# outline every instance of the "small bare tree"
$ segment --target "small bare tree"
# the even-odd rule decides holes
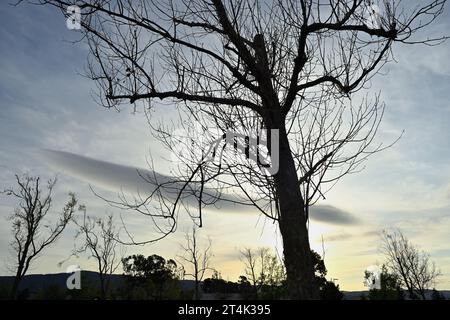
[[[259,248],[256,250],[249,248],[245,248],[241,250],[241,259],[245,266],[245,275],[252,285],[254,298],[257,299],[260,292],[263,288],[272,290],[277,287],[281,286],[286,279],[286,273],[282,262],[276,255],[271,253],[269,248]]]
[[[56,183],[56,178],[48,181],[47,186],[43,188],[40,183],[40,178],[27,175],[20,177],[16,175],[17,188],[11,188],[4,191],[6,195],[15,197],[19,202],[18,206],[9,218],[12,223],[12,231],[14,238],[11,244],[11,248],[15,256],[15,264],[13,268],[15,275],[13,284],[11,289],[10,296],[14,300],[17,296],[17,292],[21,281],[26,274],[34,260],[48,247],[56,242],[72,218],[77,202],[74,193],[69,193],[69,199],[59,215],[59,219],[55,222],[48,218],[48,214],[52,206],[52,195],[53,189]]]
[[[87,216],[85,206],[80,206],[79,210],[83,211],[83,218],[81,222],[75,221],[79,229],[75,238],[81,238],[83,242],[81,246],[75,249],[75,254],[87,253],[96,260],[100,284],[101,299],[107,299],[110,288],[111,276],[118,268],[122,263],[122,254],[120,254],[119,244],[117,240],[119,236],[119,232],[115,227],[112,214],[107,215],[105,218],[95,218]]]
[[[420,250],[408,240],[404,234],[399,230],[389,232],[383,230],[383,241],[382,248],[387,258],[387,265],[391,273],[396,275],[400,280],[402,286],[406,288],[411,299],[426,299],[426,292],[434,286],[437,278],[441,275],[434,262],[431,262],[429,254]]]
[[[153,134],[171,151],[185,145],[191,154],[203,150],[230,131],[241,135],[234,140],[234,145],[243,145],[245,156],[236,161],[204,161],[203,157],[180,156],[177,176],[169,181],[156,175],[145,178],[156,187],[155,191],[128,201],[121,201],[122,205],[144,214],[158,224],[162,235],[139,243],[158,240],[175,230],[179,212],[193,196],[198,202],[198,214],[192,217],[196,225],[202,226],[202,208],[213,205],[219,200],[251,206],[268,217],[277,221],[282,239],[289,295],[293,299],[319,299],[319,290],[315,279],[308,234],[309,208],[345,175],[360,170],[368,157],[387,146],[373,143],[385,109],[377,94],[371,95],[356,94],[370,87],[370,81],[386,63],[393,60],[392,51],[394,44],[438,44],[446,38],[414,38],[415,34],[432,24],[443,11],[446,0],[429,0],[413,5],[407,0],[300,0],[296,1],[222,0],[160,0],[39,0],[38,3],[53,5],[61,10],[67,18],[73,19],[69,5],[78,5],[81,12],[81,31],[90,51],[88,74],[99,85],[98,101],[107,108],[114,108],[130,103],[135,107],[144,106]],[[165,121],[161,126],[150,115],[153,107],[169,108],[165,102],[178,105],[180,123],[190,132],[195,122],[203,130],[184,145]],[[258,154],[259,150],[276,170],[267,171],[264,165],[248,156]],[[228,150],[221,146],[222,159],[227,159]],[[212,127],[218,130],[218,134],[205,129]],[[260,136],[267,143],[257,143]]]
[[[211,239],[208,239],[208,243],[203,249],[199,246],[197,234],[197,230],[195,227],[192,229],[192,233],[186,233],[185,238],[185,244],[180,244],[181,248],[185,253],[178,257],[183,261],[189,265],[190,271],[187,272],[183,264],[183,275],[192,277],[195,283],[194,294],[195,301],[200,298],[200,293],[199,291],[201,282],[208,271],[214,271],[210,264],[213,255],[211,249],[212,242]]]
[[[245,267],[245,274],[251,285],[252,285],[254,298],[257,299],[258,295],[258,255],[255,251],[250,248],[245,248],[241,250],[241,261],[244,263]]]

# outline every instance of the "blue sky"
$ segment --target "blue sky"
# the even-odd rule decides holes
[[[380,141],[393,141],[404,129],[404,136],[395,146],[369,159],[363,172],[347,177],[330,192],[311,222],[311,241],[314,248],[322,253],[320,239],[323,234],[328,272],[346,290],[363,289],[363,275],[365,267],[384,260],[378,250],[381,230],[388,227],[399,227],[412,241],[431,254],[443,273],[438,287],[450,289],[450,142],[450,41],[438,47],[410,46],[394,45],[394,52],[398,62],[389,64],[385,69],[387,75],[377,77],[373,82],[372,90],[380,90],[387,107],[379,137]],[[17,172],[29,172],[47,178],[58,175],[55,209],[60,208],[69,190],[77,193],[81,203],[87,203],[89,213],[100,216],[113,211],[117,217],[121,214],[139,238],[144,239],[152,232],[151,224],[142,217],[128,212],[122,213],[108,206],[89,191],[89,182],[105,196],[114,197],[117,186],[114,182],[101,183],[82,174],[67,163],[53,162],[41,152],[46,149],[61,151],[129,167],[146,168],[149,149],[164,169],[162,157],[167,155],[152,138],[143,114],[124,107],[120,112],[104,109],[93,102],[94,83],[82,76],[88,49],[81,43],[70,43],[79,36],[66,28],[64,18],[53,8],[26,6],[13,7],[2,1],[0,7],[0,188],[14,185],[13,175]],[[249,213],[240,214],[223,210],[213,210],[205,216],[205,226],[201,231],[201,237],[211,236],[215,254],[214,263],[226,278],[234,281],[243,270],[238,251],[244,246],[281,246],[273,225],[259,216]],[[68,256],[73,245],[74,230],[71,226],[65,236],[35,264],[32,271],[47,273],[65,271],[56,264]],[[163,241],[146,247],[128,247],[127,252],[157,253],[173,258],[180,250],[178,245],[189,226],[189,219],[183,218],[176,233]],[[8,244],[10,237],[10,228],[5,218],[13,211],[14,203],[2,196],[0,203],[0,260],[5,262],[1,273],[7,273]],[[450,18],[448,12],[429,31],[436,34],[448,34]],[[84,269],[94,269],[93,261],[82,257],[68,261],[65,265],[77,263]],[[351,218],[345,224],[332,217],[340,213]]]

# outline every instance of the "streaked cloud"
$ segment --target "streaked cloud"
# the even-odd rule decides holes
[[[338,233],[334,233],[326,235],[323,239],[326,242],[343,241],[352,240],[356,238],[360,240],[360,241],[365,240],[364,238],[379,236],[381,232],[381,230],[374,230],[370,231],[360,232],[360,230],[352,230],[355,231],[351,233],[347,231],[342,231]],[[317,239],[320,240],[322,239]]]
[[[335,224],[340,225],[349,225],[358,223],[358,218],[346,211],[330,205],[315,205],[309,210],[311,211],[310,216],[311,219],[322,222]]]
[[[121,192],[139,195],[145,195],[153,192],[156,185],[151,183],[154,181],[160,183],[171,181],[171,177],[146,169],[122,165],[75,154],[70,152],[51,150],[41,150],[39,153],[43,162],[47,163],[52,169],[66,174],[98,187],[114,192]],[[357,223],[358,219],[352,215],[350,213],[330,205],[316,205],[311,208],[310,217],[314,221],[340,225],[348,225]],[[239,213],[256,213],[255,209],[249,206],[237,205],[231,203],[239,200],[231,195],[225,195],[223,198],[230,201],[220,201],[217,205],[221,210],[229,212],[235,210]],[[193,198],[184,199],[195,206],[197,200]],[[175,196],[175,191],[168,191],[166,196]]]

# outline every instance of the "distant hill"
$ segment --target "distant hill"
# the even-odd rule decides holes
[[[19,290],[27,289],[31,291],[36,291],[42,288],[53,286],[57,286],[62,288],[66,288],[66,283],[67,279],[70,274],[66,273],[57,273],[55,274],[36,274],[26,275],[19,286]],[[98,273],[90,271],[81,271],[81,281],[82,285],[88,283],[94,285],[98,285],[99,283]],[[124,279],[124,275],[119,275],[114,274],[110,276],[111,280],[111,284],[114,286],[123,284]],[[12,276],[0,276],[0,286],[5,287],[9,286],[13,283],[14,277]]]
[[[31,296],[47,288],[56,288],[62,291],[67,290],[66,284],[67,278],[71,275],[67,273],[58,273],[54,274],[34,274],[26,275],[20,284],[19,291],[27,291],[27,295]],[[89,287],[100,288],[100,283],[98,272],[88,271],[81,271],[81,288]],[[0,298],[3,298],[7,297],[7,293],[13,282],[14,278],[13,276],[0,276]],[[111,289],[116,289],[123,286],[126,280],[125,276],[121,274],[114,274],[109,276],[110,280]],[[194,286],[194,281],[190,280],[181,280],[180,282],[181,290],[186,291],[193,290]]]
[[[66,283],[67,279],[70,274],[66,273],[57,273],[55,274],[36,274],[26,275],[19,286],[19,291],[26,291],[30,297],[47,288],[56,288],[62,291],[66,291]],[[91,287],[98,288],[100,283],[97,272],[89,271],[81,271],[81,284],[82,288],[87,286]],[[14,276],[0,276],[0,298],[7,298],[8,288],[13,284]],[[362,296],[368,296],[368,291],[344,291],[344,300],[360,300]],[[111,280],[111,289],[117,289],[124,285],[125,281],[125,276],[120,274],[114,274],[110,276]],[[181,280],[180,283],[181,289],[186,292],[194,289],[194,280]],[[439,291],[446,299],[450,299],[450,290],[442,290],[444,291]],[[205,299],[211,298],[214,294],[205,295]],[[427,295],[431,298],[431,290]]]
[[[345,300],[361,300],[361,297],[364,296],[368,296],[368,291],[343,291]],[[450,299],[450,290],[443,290],[438,292],[441,294],[448,300]],[[430,289],[427,293],[427,298],[430,299],[432,294],[432,292]]]

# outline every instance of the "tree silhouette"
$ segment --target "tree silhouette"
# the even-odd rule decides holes
[[[274,300],[286,298],[286,273],[281,259],[280,259],[267,248],[260,248],[256,250],[250,248],[246,248],[241,251],[241,258],[245,266],[245,276],[240,276],[239,282],[243,288],[247,289],[247,291],[242,292],[246,297],[248,293],[248,287],[250,287],[253,299],[261,299]],[[341,300],[344,294],[339,290],[339,286],[332,281],[326,280],[327,270],[323,258],[315,251],[311,249],[311,259],[313,263],[315,275],[315,280],[316,284],[319,289],[319,296],[321,300]]]
[[[245,267],[245,280],[251,284],[253,293],[253,298],[256,299],[258,298],[258,292],[259,282],[258,284],[259,273],[258,269],[259,267],[258,263],[259,257],[258,253],[250,248],[245,248],[241,250],[241,259],[244,263]],[[263,254],[268,251],[264,249],[260,249],[262,255]]]
[[[194,290],[194,299],[198,300],[200,296],[200,284],[204,277],[206,273],[214,270],[210,265],[210,261],[212,257],[211,246],[212,243],[210,239],[208,239],[208,244],[203,248],[201,248],[198,242],[197,231],[195,227],[192,229],[192,233],[186,233],[185,238],[185,243],[180,245],[183,252],[185,253],[178,257],[183,261],[188,264],[188,271],[183,264],[183,275],[188,276],[193,278],[195,287]]]
[[[239,293],[241,288],[239,283],[237,283],[230,281],[224,280],[219,272],[216,269],[213,273],[211,278],[208,278],[203,281],[202,286],[203,292],[210,293],[219,294],[219,298],[225,299],[227,295],[235,293]]]
[[[286,273],[281,259],[279,259],[277,255],[271,253],[270,248],[259,248],[255,250],[248,248],[244,248],[241,252],[241,259],[245,266],[245,280],[252,284],[253,299],[278,299],[283,296],[286,277]]]
[[[340,290],[338,285],[332,280],[326,280],[327,271],[323,257],[315,251],[311,250],[312,259],[315,273],[315,279],[317,284],[319,288],[319,295],[321,300],[343,300],[343,294]]]
[[[394,273],[390,273],[386,265],[383,265],[379,277],[380,288],[370,288],[368,296],[369,300],[403,300],[404,296],[403,291],[401,287],[401,282],[398,276]],[[366,271],[365,276],[365,280],[370,279],[374,276],[368,271]]]
[[[74,253],[77,254],[88,252],[89,256],[94,258],[96,261],[100,284],[100,294],[102,299],[106,299],[109,293],[111,276],[122,263],[119,248],[118,238],[119,234],[114,225],[112,213],[103,219],[98,217],[97,219],[87,216],[85,206],[80,206],[80,210],[83,211],[83,217],[81,222],[74,220],[79,229],[76,238],[82,238],[82,244],[76,248]]]
[[[399,280],[402,286],[407,289],[410,299],[419,299],[426,300],[426,292],[434,286],[437,278],[441,275],[434,262],[430,261],[430,257],[428,253],[420,250],[406,238],[406,236],[398,229],[393,231],[383,231],[383,239],[382,248],[387,260],[386,264],[390,273],[394,274]]]
[[[21,281],[29,269],[33,261],[37,259],[42,252],[57,241],[72,218],[77,202],[74,193],[69,193],[69,199],[60,214],[58,220],[54,221],[47,216],[52,207],[52,195],[53,189],[56,183],[56,179],[48,181],[46,187],[42,187],[40,181],[40,177],[34,177],[27,175],[20,177],[16,175],[17,188],[6,189],[4,193],[17,199],[19,203],[13,214],[8,218],[12,223],[12,231],[14,238],[10,244],[15,256],[15,264],[13,268],[15,273],[14,281],[11,290],[10,297],[13,299],[17,298],[17,292]]]
[[[415,6],[400,0],[338,0],[334,1],[304,0],[295,1],[219,0],[166,1],[126,0],[41,0],[37,3],[56,5],[68,18],[67,5],[78,5],[82,11],[81,32],[90,49],[88,73],[99,86],[98,101],[109,108],[117,108],[124,103],[132,103],[136,109],[144,104],[154,134],[168,148],[175,151],[184,145],[189,149],[188,155],[178,155],[177,178],[163,181],[156,175],[144,178],[156,186],[154,193],[130,200],[122,199],[122,205],[145,214],[158,224],[163,237],[174,231],[180,209],[186,209],[186,201],[193,197],[197,198],[198,214],[192,218],[197,225],[202,226],[202,209],[221,200],[253,206],[263,214],[277,221],[283,242],[289,294],[291,299],[318,299],[320,294],[315,281],[308,236],[309,208],[329,190],[343,176],[358,171],[368,156],[383,149],[385,145],[373,144],[384,109],[378,95],[354,95],[369,86],[371,78],[392,58],[392,45],[420,43],[434,45],[445,39],[415,39],[413,35],[433,22],[442,12],[446,0],[430,0]],[[166,101],[176,104],[180,113],[180,123],[189,133],[196,123],[202,130],[183,144],[166,123],[161,125],[151,119],[152,109],[157,106],[165,108]],[[245,156],[235,161],[224,161],[234,151],[219,146],[220,161],[206,161],[202,152],[228,132],[239,133],[241,141],[228,142],[236,147],[240,145]],[[262,155],[268,161],[253,161],[255,155]],[[205,129],[215,127],[220,135]],[[238,200],[229,198],[230,193],[237,194]],[[373,5],[379,5],[376,13]]]
[[[124,271],[133,290],[139,289],[140,288],[144,290],[150,298],[157,300],[161,300],[168,297],[169,291],[174,287],[178,280],[177,265],[175,261],[171,259],[167,260],[156,254],[146,257],[142,255],[132,255],[123,259],[122,262]]]

